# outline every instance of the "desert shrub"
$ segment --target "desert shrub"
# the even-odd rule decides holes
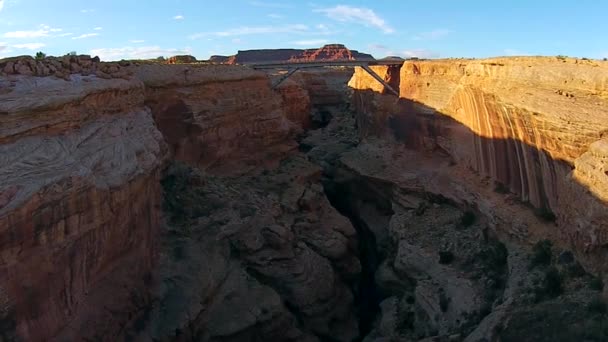
[[[35,59],[40,60],[44,59],[46,56],[46,54],[41,51],[40,51],[36,53],[35,58]]]
[[[450,251],[439,251],[439,263],[442,264],[449,264],[454,260],[454,256],[452,252]]]
[[[604,287],[604,285],[603,281],[601,277],[593,277],[590,281],[589,283],[589,287],[594,290],[598,291],[602,291]]]
[[[466,227],[468,227],[470,226],[475,222],[476,218],[475,213],[469,210],[466,210],[461,217],[461,224]]]
[[[445,293],[446,292],[442,289],[440,289],[439,294],[439,302],[440,308],[442,312],[447,312],[450,300]]]
[[[543,288],[544,292],[548,297],[553,298],[558,296],[562,293],[563,289],[562,285],[563,279],[560,273],[555,267],[551,267],[546,271],[543,283]]]
[[[569,276],[573,278],[579,278],[584,276],[587,274],[583,267],[577,262],[575,262],[567,266],[568,277]]]
[[[547,240],[541,240],[534,245],[533,248],[531,260],[531,266],[533,267],[541,265],[544,266],[551,264],[552,254],[552,245],[551,241]]]
[[[510,192],[508,187],[504,184],[499,182],[495,182],[494,187],[494,192],[502,194],[506,194]]]
[[[605,315],[608,311],[608,308],[606,304],[602,298],[598,296],[598,297],[595,298],[591,300],[587,306],[588,311],[593,314]]]
[[[546,222],[555,222],[557,218],[555,214],[551,211],[551,209],[544,207],[540,208],[535,208],[534,211],[535,215],[541,219]]]

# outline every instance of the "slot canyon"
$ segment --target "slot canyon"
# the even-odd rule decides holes
[[[361,67],[303,68],[276,85],[282,74],[241,65],[167,64],[101,61],[85,56],[68,56],[40,61],[21,59],[0,61],[0,341],[328,341],[451,341],[606,341],[608,337],[604,284],[608,261],[608,62],[554,57],[416,60],[369,67],[386,82],[380,83]]]

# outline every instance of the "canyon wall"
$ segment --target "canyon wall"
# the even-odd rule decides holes
[[[177,160],[184,161],[203,169],[213,170],[220,173],[241,173],[256,167],[275,163],[297,147],[292,137],[300,128],[288,119],[281,95],[271,89],[268,77],[263,73],[245,67],[231,66],[180,66],[144,65],[134,68],[135,76],[143,82],[146,89],[145,102],[151,109],[156,122]]]
[[[0,339],[38,341],[54,338],[58,340],[98,339],[117,340],[139,330],[156,291],[159,247],[162,232],[160,179],[169,159],[174,158],[212,172],[227,174],[240,174],[253,168],[273,165],[296,149],[294,134],[302,130],[301,123],[290,122],[291,108],[286,108],[280,94],[271,90],[266,74],[235,66],[108,65],[85,57],[67,57],[63,59],[51,59],[31,64],[29,59],[15,59],[10,62],[12,72],[0,79]],[[42,68],[60,63],[49,76]],[[84,62],[90,70],[82,74],[79,68]]]
[[[70,340],[103,336],[111,339],[122,335],[121,330],[137,317],[145,302],[157,248],[160,213],[160,169],[168,155],[167,147],[155,125],[149,110],[143,106],[144,93],[141,81],[118,79],[107,80],[92,76],[70,75],[70,81],[50,77],[38,78],[19,76],[1,80],[0,114],[0,339],[38,341],[47,340],[52,337]]]
[[[608,181],[606,159],[606,139],[608,130],[608,66],[605,62],[547,57],[543,58],[499,58],[484,60],[466,60],[406,61],[401,68],[399,78],[400,99],[378,94],[382,89],[361,70],[357,70],[350,84],[355,90],[354,102],[358,110],[364,134],[390,136],[410,147],[427,150],[442,151],[451,162],[466,167],[478,175],[478,181],[489,179],[497,192],[510,192],[521,203],[529,203],[544,220],[555,221],[556,227],[543,225],[528,228],[523,236],[533,239],[549,238],[571,247],[587,261],[589,266],[597,270],[605,270],[602,260],[607,237],[606,185]],[[376,67],[376,71],[386,78],[388,67]]]

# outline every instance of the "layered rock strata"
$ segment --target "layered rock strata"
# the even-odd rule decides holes
[[[601,246],[605,244],[606,214],[605,188],[608,178],[601,174],[606,170],[604,140],[608,128],[607,91],[608,68],[605,62],[557,58],[497,58],[485,60],[406,61],[401,68],[399,77],[400,99],[375,95],[380,89],[359,69],[350,84],[357,89],[355,100],[360,112],[359,119],[366,133],[392,136],[410,147],[443,151],[453,162],[469,167],[482,179],[487,176],[494,190],[512,193],[518,201],[530,204],[539,216],[556,223],[557,229],[531,227],[528,223],[514,223],[517,237],[530,241],[547,237],[571,247],[595,270],[605,269],[601,260]],[[466,188],[473,189],[476,185],[466,184]],[[481,197],[475,201],[480,205]]]

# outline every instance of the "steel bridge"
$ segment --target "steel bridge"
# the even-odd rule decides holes
[[[387,66],[400,66],[404,62],[400,60],[375,60],[371,61],[349,60],[332,60],[330,61],[298,62],[281,62],[247,63],[243,65],[247,65],[257,70],[287,70],[287,73],[281,76],[272,86],[273,90],[275,88],[300,69],[310,68],[333,67],[360,67],[368,73],[392,93],[399,96],[399,93],[389,85],[386,81],[370,68],[370,66],[382,65]]]

